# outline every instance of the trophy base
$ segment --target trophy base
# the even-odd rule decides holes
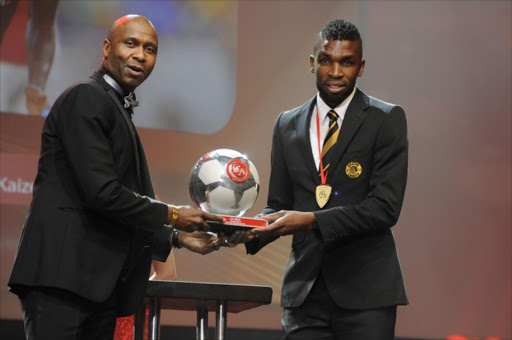
[[[210,231],[216,233],[222,232],[226,235],[230,235],[237,230],[249,230],[256,227],[264,227],[268,225],[268,223],[266,220],[259,218],[251,218],[241,217],[222,215],[217,215],[222,217],[227,221],[224,223],[215,222],[211,221],[207,221],[211,227]]]

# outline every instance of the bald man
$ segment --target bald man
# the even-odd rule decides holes
[[[202,231],[210,229],[205,220],[222,221],[219,217],[188,207],[178,207],[155,200],[149,171],[143,148],[131,118],[136,101],[134,91],[151,73],[155,64],[158,50],[158,36],[153,26],[147,18],[136,15],[128,15],[114,22],[104,43],[102,67],[87,80],[71,86],[56,100],[43,126],[41,152],[31,205],[27,215],[14,265],[8,284],[12,292],[18,295],[24,315],[26,339],[56,340],[61,339],[113,339],[116,316],[132,315],[142,302],[149,275],[152,258],[164,262],[172,248],[182,247],[203,254],[219,249],[220,242],[217,236]]]

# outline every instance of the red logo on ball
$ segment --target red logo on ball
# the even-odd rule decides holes
[[[244,182],[249,176],[249,169],[247,164],[241,160],[237,159],[232,159],[234,160],[229,161],[227,165],[227,169],[226,170],[228,175],[233,181],[238,182]]]

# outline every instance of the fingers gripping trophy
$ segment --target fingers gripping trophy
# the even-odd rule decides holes
[[[259,175],[254,165],[247,156],[237,151],[229,149],[217,149],[202,156],[191,170],[189,189],[192,200],[202,210],[206,212],[220,215],[225,218],[226,223],[209,222],[212,232],[222,232],[227,235],[236,230],[254,228],[268,225],[265,219],[241,217],[252,207],[258,196],[260,185]]]

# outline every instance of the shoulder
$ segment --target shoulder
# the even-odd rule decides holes
[[[297,118],[302,118],[306,119],[309,115],[312,109],[316,102],[316,96],[307,101],[303,104],[299,106],[289,110],[281,112],[278,117],[276,123],[280,122],[281,123],[286,124],[291,122]]]
[[[376,113],[387,114],[394,112],[404,112],[402,107],[400,105],[388,102],[366,94],[362,91],[358,89],[358,94],[367,105],[367,110],[369,110]]]
[[[86,79],[88,80],[81,81],[74,84],[68,88],[69,93],[75,93],[83,95],[90,95],[103,97],[108,98],[108,92],[99,82],[94,79]]]
[[[80,93],[81,94],[85,94],[89,92],[97,95],[102,93],[102,92],[106,94],[106,91],[102,89],[102,87],[96,80],[92,79],[87,79],[85,80],[79,81],[71,85],[60,94],[58,98],[63,98]]]
[[[54,105],[58,107],[65,106],[86,105],[91,108],[107,105],[112,102],[111,101],[107,92],[96,80],[92,79],[81,81],[73,84],[64,91],[57,99]]]
[[[370,107],[372,107],[387,113],[391,111],[394,107],[398,106],[398,105],[384,101],[374,97],[370,96],[368,96],[369,102]]]
[[[88,79],[76,83],[67,88],[57,99],[51,109],[48,118],[51,121],[61,121],[62,124],[67,124],[72,120],[76,121],[78,119],[94,120],[97,119],[106,122],[115,119],[117,107],[106,91],[95,79]]]
[[[380,130],[379,135],[384,136],[390,140],[399,139],[403,137],[407,138],[407,121],[404,109],[399,105],[382,100],[365,94],[361,91],[358,91],[364,96],[364,100],[367,105],[364,110],[366,113],[366,117],[365,121],[371,126],[377,127]]]

